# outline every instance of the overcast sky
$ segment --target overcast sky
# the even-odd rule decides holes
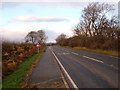
[[[80,20],[81,13],[84,8],[85,7],[91,2],[95,1],[93,0],[84,0],[84,2],[79,0],[74,0],[64,1],[60,0],[54,1],[55,0],[48,1],[46,0],[39,2],[36,0],[27,0],[26,2],[22,1],[21,2],[16,0],[8,0],[0,3],[1,6],[0,11],[0,18],[1,16],[0,25],[0,36],[4,37],[3,38],[3,39],[7,39],[13,41],[23,41],[28,32],[33,31],[41,30],[41,29],[45,31],[48,38],[47,42],[55,42],[55,39],[59,34],[64,33],[68,35],[68,36],[72,36],[72,30],[73,30],[75,25],[77,25]],[[115,5],[116,12],[115,10],[114,14],[117,14],[117,5],[118,0],[114,1],[115,2],[108,0],[104,0],[104,2],[112,4],[116,4]],[[96,0],[100,2],[102,0]]]

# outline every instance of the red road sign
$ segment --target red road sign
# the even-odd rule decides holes
[[[36,44],[37,49],[38,48],[42,47],[41,46],[39,42]]]

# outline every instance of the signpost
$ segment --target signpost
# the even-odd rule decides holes
[[[36,47],[38,48],[38,52],[39,54],[39,49],[41,46],[39,42],[36,44]]]

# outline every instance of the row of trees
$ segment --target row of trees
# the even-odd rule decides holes
[[[57,44],[64,46],[69,46],[73,47],[77,46],[86,47],[94,49],[99,49],[118,50],[118,44],[120,36],[119,37],[120,33],[118,26],[118,21],[116,16],[112,16],[112,11],[114,10],[112,5],[107,4],[103,3],[102,4],[97,2],[98,3],[90,3],[82,12],[81,19],[77,26],[76,24],[74,31],[73,29],[74,34],[73,36],[69,38],[64,34],[59,35],[56,40]]]

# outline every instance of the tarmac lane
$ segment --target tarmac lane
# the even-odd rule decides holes
[[[119,87],[118,78],[118,61],[117,57],[106,56],[104,55],[91,53],[73,50],[60,47],[54,46],[52,50],[53,50],[56,56],[70,76],[78,88],[117,88]],[[111,64],[113,65],[115,66],[111,66]]]
[[[63,81],[64,77],[63,78],[62,74],[55,60],[53,59],[55,59],[51,52],[51,50],[49,46],[46,50],[46,51],[39,62],[36,67],[32,73],[32,75],[30,77],[30,81],[29,88],[66,88],[65,84],[64,83],[64,79]]]
[[[116,57],[107,56],[99,54],[97,54],[86,52],[74,50],[56,46],[51,46],[47,47],[46,51],[37,65],[30,78],[30,88],[70,88],[74,88],[78,90],[78,89],[83,88],[114,88],[115,90],[118,89],[119,85],[118,80],[119,67],[118,69],[118,58]]]

